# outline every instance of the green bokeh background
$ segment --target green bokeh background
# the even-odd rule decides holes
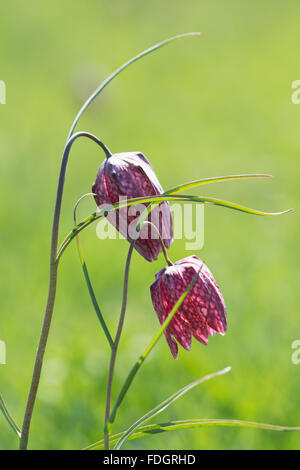
[[[174,43],[130,68],[109,86],[80,122],[78,130],[88,130],[101,137],[114,152],[141,150],[150,159],[165,188],[197,178],[227,174],[253,172],[273,173],[274,179],[223,183],[203,188],[200,194],[213,195],[265,210],[297,209],[299,198],[300,105],[291,104],[292,82],[299,78],[300,1],[179,0],[142,2],[137,0],[33,1],[12,0],[1,5],[0,28],[0,77],[7,85],[7,104],[0,106],[1,237],[0,338],[7,344],[7,365],[0,365],[0,389],[18,422],[22,421],[47,294],[50,233],[59,167],[65,139],[72,121],[83,102],[96,85],[125,60],[166,37],[186,31],[202,30],[202,37]],[[233,418],[300,426],[299,392],[300,367],[291,363],[292,342],[300,337],[299,314],[299,228],[297,211],[277,218],[259,218],[208,205],[205,209],[205,246],[198,254],[207,263],[221,287],[227,304],[229,329],[225,337],[215,336],[207,348],[194,341],[191,353],[180,349],[179,360],[173,361],[164,338],[143,367],[121,409],[115,431],[121,430],[176,390],[199,377],[231,364],[233,372],[196,388],[169,408],[158,420],[200,418]],[[57,299],[41,383],[32,424],[30,447],[36,449],[79,449],[101,438],[109,350],[88,296],[74,243],[64,256],[59,271]],[[128,443],[126,448],[167,449],[300,449],[300,434],[217,427],[157,435]],[[148,290],[156,272],[164,265],[162,257],[155,263],[147,263],[137,254],[133,255],[127,316],[118,358],[114,388],[114,397],[138,354],[157,331],[158,324]],[[98,299],[111,329],[115,330],[121,303],[122,279],[128,244],[125,240],[99,241],[93,224],[82,236],[82,242]],[[61,224],[61,238],[71,228],[73,205],[82,194],[89,191],[104,154],[92,143],[84,140],[74,146],[67,175]],[[15,436],[0,415],[0,449],[14,449],[17,445]],[[184,240],[175,242],[169,253],[174,260],[187,256]],[[95,209],[92,201],[83,201],[80,212],[83,217]]]

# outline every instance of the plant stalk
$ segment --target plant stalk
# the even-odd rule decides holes
[[[88,99],[84,104],[75,118],[68,135],[61,166],[56,201],[52,230],[50,265],[50,274],[48,296],[44,320],[37,352],[36,357],[31,385],[28,397],[22,430],[22,434],[20,442],[20,449],[23,450],[27,449],[30,426],[31,420],[40,378],[43,360],[51,323],[56,293],[58,262],[60,257],[57,253],[58,234],[62,197],[66,170],[70,148],[77,137],[82,136],[88,137],[95,141],[101,146],[105,153],[107,158],[111,157],[111,153],[108,149],[101,141],[91,134],[82,132],[74,134],[75,129],[78,122],[82,115],[88,107],[108,84],[118,75],[129,66],[140,59],[158,49],[178,39],[193,36],[197,36],[201,33],[188,33],[175,36],[159,43],[144,51],[128,61],[120,67],[103,82]]]
[[[75,140],[80,137],[86,137],[97,143],[105,152],[107,156],[110,152],[104,144],[95,136],[87,132],[78,132],[71,137],[67,143],[63,154],[58,184],[55,208],[53,220],[51,241],[50,270],[48,296],[44,319],[35,361],[32,379],[25,412],[19,448],[21,450],[27,450],[31,421],[40,379],[44,356],[50,329],[54,306],[56,293],[57,279],[57,275],[59,259],[57,259],[57,251],[59,226],[61,207],[65,178],[68,160],[71,148]]]
[[[127,302],[128,285],[129,273],[130,264],[133,250],[136,239],[133,239],[131,242],[128,253],[125,268],[122,305],[120,315],[117,331],[112,350],[109,368],[107,386],[106,400],[105,417],[104,435],[105,447],[106,450],[109,450],[109,432],[106,425],[110,415],[111,405],[111,398],[112,386],[115,364],[118,348],[119,343],[123,327],[125,317]]]
[[[153,223],[149,221],[145,221],[144,224],[148,224],[149,225],[156,231],[161,247],[165,260],[168,266],[172,266],[173,264],[169,257],[167,253],[167,250],[164,242],[157,227]]]
[[[180,307],[186,297],[195,284],[198,278],[202,268],[203,263],[200,268],[184,292],[180,297],[167,317],[159,330],[153,339],[145,350],[135,363],[128,375],[116,400],[115,404],[106,424],[106,432],[109,431],[112,424],[115,420],[118,409],[120,406],[137,373],[144,362],[170,323],[177,311]]]

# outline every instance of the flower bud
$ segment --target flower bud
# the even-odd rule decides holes
[[[154,308],[161,324],[163,324],[177,302],[198,272],[199,276],[195,284],[189,292],[180,307],[175,314],[165,331],[165,335],[173,356],[176,360],[178,353],[178,347],[177,342],[181,344],[185,349],[190,350],[192,336],[205,345],[208,345],[208,336],[213,335],[217,332],[224,335],[227,328],[226,313],[226,309],[223,297],[217,285],[211,272],[207,267],[197,256],[193,255],[176,262],[174,265],[166,267],[157,273],[155,282],[151,286],[151,295]]]
[[[124,199],[129,199],[139,197],[144,197],[162,194],[163,190],[150,163],[142,153],[131,153],[125,153],[115,154],[106,159],[100,166],[97,176],[92,188],[95,200],[98,206],[117,203]],[[108,213],[107,218],[122,235],[130,242],[133,236],[134,230],[140,215],[149,203],[141,204],[122,208]],[[173,241],[172,218],[169,203],[165,201],[156,206],[150,213],[145,220],[151,221],[157,228],[167,248],[169,248]],[[146,260],[151,261],[156,260],[161,249],[157,232],[156,234],[148,223],[142,226],[139,237],[135,243],[135,248]]]

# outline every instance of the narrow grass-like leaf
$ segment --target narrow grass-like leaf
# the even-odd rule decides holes
[[[142,58],[166,45],[167,45],[177,40],[192,37],[198,36],[202,33],[198,32],[190,32],[174,36],[155,45],[143,51],[134,57],[129,60],[112,73],[109,77],[102,82],[99,86],[86,101],[78,113],[73,123],[69,132],[67,140],[73,135],[74,131],[79,120],[83,114],[89,106],[97,97],[108,84],[118,75],[132,64],[136,62]]]
[[[172,319],[188,294],[195,284],[197,280],[203,265],[202,265],[189,284],[184,292],[180,297],[164,322],[158,332],[135,364],[128,375],[122,387],[112,411],[105,425],[105,429],[109,430],[111,426],[115,419],[117,411],[121,404],[133,380],[141,366],[144,362],[170,323]]]
[[[134,205],[138,203],[148,203],[153,202],[160,203],[164,201],[193,202],[202,203],[206,203],[223,207],[254,215],[265,216],[276,216],[293,211],[290,209],[279,212],[265,212],[257,210],[235,203],[215,198],[201,196],[181,195],[157,195],[155,196],[143,197],[130,199],[113,204],[113,210],[116,210],[125,207]],[[58,251],[57,260],[59,260],[65,249],[76,236],[80,232],[92,223],[104,215],[104,211],[99,211],[92,214],[75,226],[71,232],[64,239]]]
[[[125,442],[136,429],[163,411],[172,404],[180,397],[193,388],[211,379],[224,374],[230,371],[232,367],[227,367],[215,373],[210,374],[199,379],[189,384],[178,391],[169,397],[146,414],[138,420],[131,426],[124,433],[114,448],[115,450],[119,450]]]
[[[112,349],[113,345],[113,340],[107,326],[99,306],[90,278],[88,270],[80,244],[79,236],[77,233],[76,239],[77,243],[77,247],[80,260],[84,275],[88,289],[89,294],[95,311],[98,318],[101,326],[107,339],[111,349]],[[76,203],[74,209],[74,223],[76,227],[77,221],[76,212],[79,204],[84,198],[89,196],[93,196],[93,193],[87,193],[82,196]]]
[[[115,210],[121,208],[137,204],[138,203],[146,203],[154,201],[158,203],[165,201],[176,201],[183,202],[185,201],[190,202],[207,203],[220,206],[231,209],[247,213],[254,215],[267,216],[274,216],[281,215],[285,213],[289,212],[293,209],[277,212],[266,212],[250,208],[237,203],[232,202],[216,198],[203,196],[183,195],[165,195],[163,194],[154,196],[133,198],[126,201],[122,201],[113,205]]]
[[[105,449],[110,449],[110,437],[108,421],[111,413],[111,396],[114,372],[117,353],[125,318],[126,312],[128,293],[129,270],[133,251],[137,239],[139,239],[141,227],[145,219],[155,205],[155,203],[151,203],[144,210],[138,220],[134,235],[131,240],[125,266],[123,289],[122,304],[119,319],[117,330],[112,349],[111,354],[108,375],[106,394],[105,419],[104,433]]]
[[[0,408],[4,416],[4,417],[10,426],[17,435],[19,439],[21,436],[21,431],[19,427],[16,423],[14,419],[8,409],[1,393],[0,394]]]
[[[164,195],[170,194],[174,194],[203,185],[211,183],[228,181],[231,180],[245,179],[256,178],[260,178],[267,177],[271,179],[272,175],[264,174],[244,174],[240,175],[232,175],[201,179],[186,183],[179,185],[164,192]]]
[[[113,346],[113,340],[107,326],[103,316],[102,314],[98,303],[92,286],[87,268],[85,261],[82,265],[82,267],[86,282],[90,296],[93,305],[98,318],[103,330],[111,349]]]
[[[285,431],[300,431],[300,427],[284,426],[263,423],[240,420],[226,419],[190,419],[192,420],[171,421],[164,423],[146,425],[138,428],[133,434],[129,436],[128,440],[132,440],[165,432],[180,430],[185,430],[204,427],[216,426],[231,427],[254,428],[264,430],[284,432]],[[101,440],[84,448],[83,450],[98,450],[103,449],[104,441]],[[122,432],[111,436],[111,444],[117,443],[124,433]]]

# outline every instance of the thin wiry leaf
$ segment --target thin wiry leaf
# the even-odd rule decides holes
[[[9,411],[1,393],[0,394],[0,408],[4,416],[4,417],[10,426],[20,439],[21,435],[21,431],[19,427],[16,423],[14,419]]]
[[[139,427],[127,440],[132,440],[165,432],[180,430],[184,430],[204,427],[213,426],[237,427],[248,428],[255,428],[263,430],[276,431],[300,431],[300,427],[283,426],[249,421],[226,419],[190,419],[192,420],[171,421],[164,423],[155,424]],[[97,450],[103,449],[104,444],[103,440],[101,440],[84,448],[83,450]],[[111,444],[117,443],[124,433],[122,432],[111,436]]]
[[[255,215],[266,216],[274,216],[281,215],[285,213],[289,212],[293,209],[277,212],[266,212],[250,208],[237,203],[232,202],[216,198],[204,196],[183,195],[179,196],[180,195],[160,195],[145,197],[141,197],[130,199],[112,205],[114,206],[113,210],[125,207],[134,205],[138,203],[146,203],[154,201],[158,203],[165,201],[177,201],[181,202],[185,201],[190,202],[207,203],[220,206]]]
[[[84,257],[79,238],[78,234],[76,238],[77,242],[77,247],[80,260],[84,275],[90,297],[95,311],[105,335],[112,350],[113,344],[113,340],[110,333],[103,316],[95,294],[90,278],[86,262]],[[77,224],[77,209],[81,201],[85,198],[94,195],[93,193],[86,193],[78,199],[74,207],[74,212],[73,216],[75,227]]]
[[[200,36],[201,32],[190,32],[177,35],[169,38],[143,51],[137,55],[126,62],[113,72],[109,77],[105,79],[86,101],[78,113],[73,123],[69,132],[67,140],[73,135],[74,131],[79,120],[83,114],[89,106],[97,97],[108,84],[117,76],[131,65],[149,54],[177,40],[186,38],[191,37]]]
[[[154,196],[144,197],[130,199],[113,204],[111,210],[116,210],[125,207],[134,205],[138,203],[149,203],[154,202],[159,203],[165,201],[191,202],[206,203],[223,207],[254,215],[265,216],[277,216],[291,211],[292,209],[279,212],[265,212],[257,210],[235,203],[219,199],[204,196],[178,195],[158,195]],[[96,220],[105,215],[106,210],[95,212],[82,221],[67,235],[62,243],[57,255],[57,261],[58,261],[66,247],[76,236],[80,232]]]
[[[186,393],[193,388],[213,378],[224,374],[230,371],[232,367],[226,367],[226,368],[215,373],[205,376],[200,379],[189,384],[178,391],[158,405],[138,420],[131,426],[124,433],[114,448],[115,450],[119,450],[125,442],[136,429],[163,411],[172,404],[180,397]]]
[[[201,185],[218,182],[222,182],[230,180],[245,179],[265,177],[269,178],[273,175],[263,174],[242,174],[240,175],[232,175],[201,179],[186,183],[179,185],[164,192],[164,195],[171,194],[176,194],[183,191],[197,187]]]
[[[126,379],[116,400],[116,402],[110,415],[105,425],[105,429],[109,431],[110,428],[115,419],[117,411],[121,404],[133,380],[141,366],[144,362],[152,350],[155,346],[174,316],[188,294],[195,284],[197,280],[202,267],[199,270],[195,275],[192,280],[178,300],[156,335],[142,354],[138,359],[131,370]]]

